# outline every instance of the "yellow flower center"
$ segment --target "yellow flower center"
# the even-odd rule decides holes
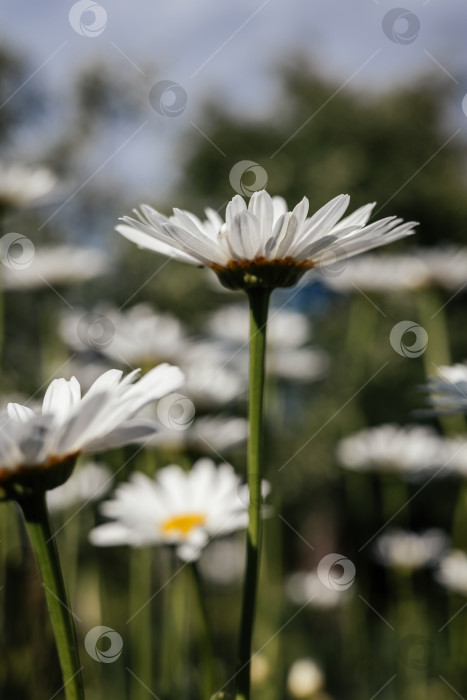
[[[184,539],[189,535],[191,531],[197,527],[204,525],[206,521],[206,515],[195,513],[188,513],[186,514],[179,515],[168,519],[162,523],[161,529],[164,534],[168,534],[179,533]]]

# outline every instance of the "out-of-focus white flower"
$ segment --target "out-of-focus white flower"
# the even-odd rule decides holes
[[[78,311],[65,315],[61,325],[61,333],[64,340],[71,348],[78,351],[91,349],[124,364],[152,365],[163,360],[176,363],[185,373],[184,393],[202,410],[222,406],[245,393],[248,385],[247,374],[241,374],[233,361],[235,353],[223,343],[203,340],[194,340],[187,337],[182,323],[172,315],[155,313],[147,304],[141,304],[126,312],[100,307],[91,312]]]
[[[58,513],[66,510],[72,507],[94,502],[100,499],[110,490],[113,480],[113,475],[111,469],[107,465],[91,462],[80,466],[75,470],[69,480],[60,486],[47,492],[47,502],[48,508],[51,513]]]
[[[392,471],[415,475],[447,465],[444,473],[448,472],[448,464],[451,454],[445,440],[438,435],[434,430],[423,426],[399,426],[388,424],[366,429],[340,441],[337,448],[337,457],[343,467],[354,470]]]
[[[241,579],[244,571],[245,545],[243,539],[231,538],[221,542],[212,541],[206,549],[199,563],[200,572],[205,579],[213,584],[226,586],[238,583]]]
[[[467,249],[454,246],[440,248],[419,248],[406,255],[367,255],[362,258],[350,261],[337,275],[322,274],[320,278],[330,288],[340,292],[364,290],[385,293],[424,288],[433,285],[449,290],[461,290],[467,283]]]
[[[186,348],[181,365],[186,376],[184,391],[194,401],[195,405],[201,408],[206,408],[222,406],[238,398],[246,392],[248,384],[247,375],[239,371],[234,365],[234,354],[219,343],[204,342],[193,343]]]
[[[467,287],[467,249],[454,246],[415,249],[414,253],[417,257],[426,267],[430,281],[434,284],[451,291]]]
[[[290,576],[286,583],[286,592],[290,600],[299,605],[309,604],[309,606],[321,609],[331,609],[339,606],[346,602],[352,594],[350,588],[343,589],[333,588],[324,584],[315,570],[308,572],[298,572]]]
[[[268,325],[268,342],[272,347],[292,348],[299,347],[308,341],[311,335],[311,324],[305,315],[299,312],[286,309],[271,309]],[[222,340],[241,345],[248,342],[249,328],[248,307],[241,304],[233,304],[227,306],[223,306],[212,314],[206,324],[207,332]]]
[[[143,440],[156,429],[155,423],[134,417],[145,405],[164,396],[183,384],[183,374],[178,368],[164,364],[153,369],[137,382],[133,383],[139,371],[133,372],[123,378],[121,370],[110,370],[99,377],[83,397],[77,380],[56,379],[48,386],[40,411],[18,404],[8,404],[8,411],[0,415],[0,484],[10,497],[15,497],[17,488],[36,488],[46,490],[60,485],[69,477],[77,456],[84,452],[95,452]]]
[[[251,659],[251,684],[257,686],[264,684],[271,674],[271,662],[265,654],[256,652]]]
[[[458,550],[452,550],[441,560],[438,571],[436,572],[435,576],[439,583],[449,590],[467,596],[467,555],[464,551]]]
[[[248,421],[242,417],[222,416],[203,416],[196,418],[186,430],[172,429],[163,425],[147,442],[147,446],[159,447],[202,452],[211,452],[222,453],[246,441],[248,432]]]
[[[270,196],[264,189],[252,195],[248,204],[237,194],[227,205],[225,224],[215,211],[206,209],[206,220],[202,221],[190,212],[174,209],[174,215],[168,218],[145,204],[136,212],[137,218],[123,217],[123,224],[117,227],[118,232],[141,247],[195,265],[205,265],[214,270],[224,285],[232,289],[259,287],[287,287],[295,284],[307,270],[341,260],[394,241],[413,233],[414,222],[403,223],[401,219],[391,217],[367,224],[375,203],[365,205],[346,218],[342,218],[350,202],[348,195],[337,196],[308,218],[309,203],[306,197],[290,212],[284,199]]]
[[[450,472],[461,477],[467,477],[467,439],[463,436],[458,436],[445,439],[447,449],[450,454],[448,465]]]
[[[141,303],[124,312],[115,308],[97,307],[93,312],[77,311],[66,314],[61,323],[61,334],[67,344],[75,350],[80,351],[92,349],[100,352],[110,358],[124,364],[135,365],[153,365],[163,361],[177,362],[182,355],[186,340],[186,335],[182,323],[171,314],[156,312],[149,304]]]
[[[376,557],[385,566],[411,571],[419,569],[435,562],[446,548],[448,544],[448,538],[445,532],[438,529],[433,528],[419,533],[399,529],[395,529],[380,536],[376,541],[374,549]]]
[[[312,698],[315,694],[321,690],[324,684],[324,674],[318,665],[312,659],[306,658],[295,660],[289,671],[287,677],[287,690],[293,698],[302,699]]]
[[[75,246],[67,245],[65,246],[44,246],[26,251],[31,261],[24,265],[12,258],[11,264],[2,264],[1,285],[8,290],[20,290],[35,289],[52,285],[67,285],[86,281],[102,275],[108,268],[108,254],[96,248],[82,248]]]
[[[129,545],[133,547],[141,547],[157,544],[174,545],[178,556],[185,561],[197,560],[211,538],[229,534],[247,527],[248,521],[248,501],[244,493],[246,488],[229,464],[221,464],[218,468],[211,459],[197,460],[190,472],[183,471],[179,466],[171,465],[159,470],[153,479],[141,473],[133,473],[128,482],[117,487],[114,499],[103,503],[101,507],[102,513],[115,521],[98,526],[90,534],[90,540],[94,545],[101,546]]]
[[[35,168],[17,164],[8,165],[0,163],[0,206],[17,207],[24,206],[46,195],[56,185],[57,179],[55,175],[49,170],[41,167]]]
[[[296,381],[300,382],[315,381],[323,378],[327,373],[330,363],[329,355],[325,351],[320,348],[314,347],[299,348],[286,350],[282,349],[279,351],[269,353],[267,361],[269,371],[279,378],[288,381]]]
[[[332,275],[322,274],[321,279],[331,289],[341,292],[350,292],[362,290],[377,292],[393,292],[410,290],[426,286],[429,281],[429,271],[422,261],[411,255],[368,255],[361,258],[349,261],[339,274]]]
[[[311,327],[306,317],[299,312],[286,310],[272,310],[268,325],[268,350],[267,365],[270,372],[280,378],[291,381],[309,381],[323,378],[329,366],[328,354],[320,348],[302,347],[308,341],[311,333]],[[229,368],[234,367],[246,378],[248,374],[248,343],[249,329],[248,310],[239,304],[222,307],[211,316],[206,325],[206,330],[227,343],[225,352]]]
[[[463,362],[450,366],[441,366],[438,371],[439,377],[430,378],[426,388],[430,393],[429,402],[433,407],[434,411],[440,414],[446,414],[467,412],[467,363]]]

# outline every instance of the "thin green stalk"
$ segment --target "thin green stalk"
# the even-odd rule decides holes
[[[152,584],[152,549],[148,548],[142,549],[137,548],[130,551],[130,588],[129,595],[131,616],[148,602],[145,609],[135,616],[130,625],[132,664],[137,678],[132,677],[130,694],[131,700],[145,700],[149,697],[147,688],[153,688],[152,674],[153,670],[152,637],[152,607],[151,602]]]
[[[202,678],[201,683],[201,697],[206,698],[210,698],[216,685],[215,660],[214,647],[210,630],[208,613],[202,588],[202,583],[199,571],[196,562],[192,562],[190,566],[195,591],[197,596],[200,626],[199,631],[199,641],[201,654],[200,665],[201,674]]]
[[[152,586],[153,554],[151,547],[133,549],[130,553],[129,592],[129,600],[130,616],[147,604],[130,622],[131,655],[133,668],[136,677],[131,677],[130,696],[131,700],[145,700],[149,697],[148,688],[153,688],[153,668],[154,664],[153,651],[153,637],[152,622],[153,606],[151,598],[153,590]],[[152,476],[155,470],[155,462],[153,454],[147,451],[138,456],[137,463],[138,468],[148,476]]]
[[[255,288],[248,291],[250,310],[250,337],[249,436],[247,458],[247,473],[250,499],[249,508],[249,521],[247,535],[246,567],[243,591],[243,602],[237,663],[236,686],[236,700],[248,700],[250,696],[250,670],[252,639],[255,611],[261,540],[261,487],[263,404],[265,369],[266,330],[270,293],[269,289]]]
[[[50,527],[44,492],[37,492],[31,495],[22,497],[20,502],[26,521],[27,530],[38,560],[49,611],[63,677],[63,688],[66,700],[84,700],[84,693],[74,625],[65,587],[54,537]]]

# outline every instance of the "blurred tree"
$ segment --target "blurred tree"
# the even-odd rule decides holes
[[[280,70],[282,94],[269,120],[261,121],[241,120],[216,103],[207,105],[202,119],[203,129],[211,141],[225,153],[225,158],[206,140],[195,137],[188,140],[188,155],[180,188],[189,204],[219,206],[235,194],[229,181],[229,173],[234,164],[244,159],[258,162],[267,171],[269,192],[283,194],[293,205],[304,195],[309,196],[312,211],[342,191],[351,194],[353,207],[376,199],[378,217],[396,214],[404,218],[421,221],[419,244],[428,244],[448,240],[463,242],[467,204],[465,198],[465,169],[466,147],[460,134],[452,137],[457,128],[447,126],[446,109],[450,95],[447,87],[431,77],[416,84],[380,95],[360,94],[331,83],[318,76],[304,61],[298,61]],[[243,179],[244,186],[254,185],[252,172]]]

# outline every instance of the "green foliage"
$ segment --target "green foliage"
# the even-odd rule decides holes
[[[291,204],[308,195],[312,211],[341,192],[350,193],[354,207],[376,200],[379,216],[396,215],[420,222],[420,233],[417,242],[422,245],[448,241],[463,242],[466,211],[465,188],[465,147],[459,134],[450,139],[457,129],[447,125],[446,109],[450,92],[433,79],[380,96],[360,95],[320,79],[306,64],[298,63],[281,71],[282,93],[269,118],[261,121],[240,120],[215,103],[207,106],[203,115],[203,129],[211,141],[226,154],[224,158],[207,140],[193,137],[187,147],[189,154],[180,188],[189,206],[220,206],[234,195],[227,175],[235,163],[244,159],[258,162],[268,173],[268,192],[283,195]],[[244,185],[250,185],[245,175]]]

